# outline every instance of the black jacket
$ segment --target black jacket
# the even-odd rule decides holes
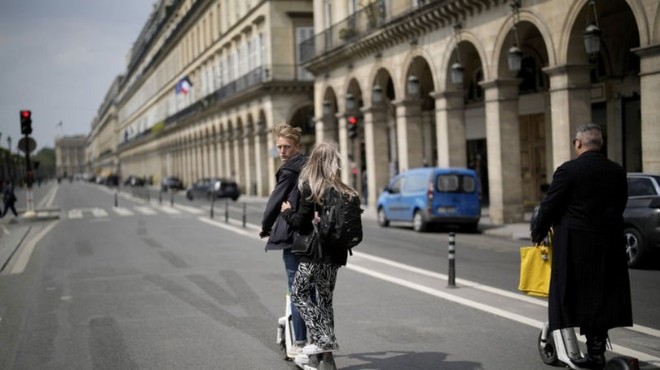
[[[305,184],[301,195],[298,209],[295,212],[293,208],[282,212],[283,218],[291,225],[294,230],[298,230],[302,234],[306,234],[313,231],[313,227],[312,221],[316,210],[320,215],[324,210],[323,206],[317,204],[312,200],[307,199],[311,196],[311,190],[309,186]],[[346,265],[348,253],[348,249],[344,246],[333,245],[321,242],[321,258],[317,255],[310,257],[301,257],[300,261],[310,261],[333,264],[341,266]],[[339,196],[339,194],[326,194],[323,196]],[[331,187],[325,192],[336,192]]]
[[[532,240],[537,242],[543,239],[552,225],[554,229],[552,266],[549,306],[549,321],[551,330],[569,327],[580,327],[583,331],[610,329],[616,327],[632,325],[630,287],[623,235],[623,213],[627,200],[627,180],[625,170],[619,165],[609,160],[601,152],[589,151],[563,164],[557,169],[532,229]]]
[[[265,249],[272,250],[290,248],[292,244],[292,237],[293,231],[289,228],[287,223],[280,217],[281,204],[286,200],[290,202],[293,208],[297,208],[299,193],[297,189],[297,183],[299,174],[307,159],[305,155],[299,154],[284,162],[278,170],[276,174],[277,183],[268,200],[262,219],[262,230],[270,233]]]

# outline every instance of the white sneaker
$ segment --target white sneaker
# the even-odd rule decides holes
[[[287,351],[287,356],[290,358],[294,358],[299,355],[303,354],[303,347],[298,345],[293,344]]]
[[[308,364],[309,362],[309,356],[301,353],[302,354],[297,355],[293,360],[296,364],[302,367],[303,366]]]
[[[313,355],[326,352],[331,352],[335,349],[334,348],[330,349],[323,349],[319,347],[315,344],[310,344],[302,348],[302,353],[308,355]]]

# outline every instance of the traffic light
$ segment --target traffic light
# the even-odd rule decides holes
[[[28,135],[32,133],[32,126],[31,111],[29,110],[21,110],[20,112],[21,128],[21,133],[25,135]]]
[[[348,134],[349,138],[354,139],[358,136],[358,129],[359,121],[358,117],[351,115],[347,117],[347,122]]]

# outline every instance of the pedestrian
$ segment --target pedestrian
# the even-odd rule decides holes
[[[279,157],[283,163],[276,173],[276,185],[269,198],[262,219],[262,226],[259,236],[263,238],[268,236],[266,250],[282,250],[284,264],[286,272],[289,292],[291,292],[294,277],[300,261],[298,256],[290,252],[293,241],[293,232],[285,221],[280,216],[280,209],[283,202],[288,200],[294,206],[298,204],[299,193],[296,186],[300,172],[307,159],[300,151],[300,142],[303,131],[297,127],[293,127],[285,123],[276,126],[273,131],[276,141],[275,142]],[[307,337],[305,324],[295,305],[291,302],[291,311],[294,330],[294,344],[287,355],[292,358],[301,353],[302,348],[307,342]]]
[[[619,165],[607,159],[603,152],[603,134],[600,126],[590,123],[578,127],[573,144],[578,158],[566,162],[557,168],[531,231],[532,242],[542,243],[552,226],[554,231],[552,267],[549,300],[549,326],[551,331],[564,328],[578,327],[587,340],[587,355],[584,359],[573,361],[579,368],[602,369],[605,363],[605,353],[608,330],[616,327],[633,326],[629,278],[623,238],[623,213],[627,200],[627,184],[626,171]]]
[[[348,252],[346,246],[328,244],[321,241],[320,253],[316,253],[309,257],[301,257],[301,261],[294,279],[292,299],[304,319],[312,342],[303,348],[303,354],[310,355],[333,351],[339,348],[337,344],[334,329],[333,294],[339,267],[346,265]],[[298,180],[298,188],[301,195],[297,211],[287,202],[282,203],[282,214],[287,222],[302,234],[310,232],[313,228],[312,222],[319,222],[318,214],[323,213],[324,199],[344,195],[351,197],[359,196],[356,191],[340,180],[341,158],[337,144],[333,142],[322,142],[315,146]],[[316,291],[316,299],[313,298]]]
[[[4,217],[7,213],[10,208],[13,213],[16,218],[18,215],[15,207],[15,203],[17,199],[14,192],[14,187],[11,181],[7,180],[4,185],[3,190],[3,197],[4,209],[1,216]]]

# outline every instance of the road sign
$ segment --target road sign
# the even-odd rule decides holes
[[[33,152],[36,148],[36,142],[32,137],[28,137],[26,138],[24,137],[19,140],[18,145],[18,149],[24,152],[28,152],[29,153]]]

